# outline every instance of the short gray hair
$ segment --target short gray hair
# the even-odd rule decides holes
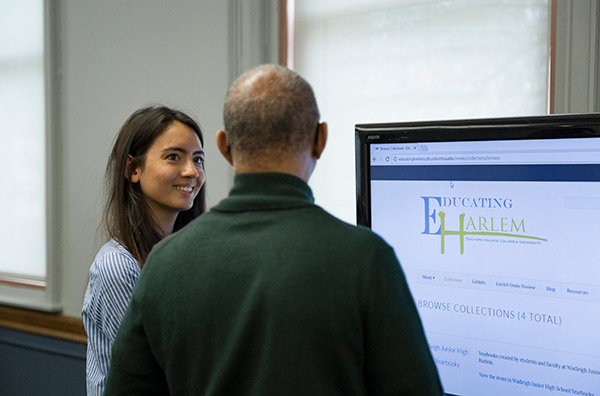
[[[287,154],[299,152],[308,146],[316,131],[320,116],[314,93],[310,85],[298,74],[284,67],[277,65],[262,65],[245,73],[236,80],[227,94],[224,107],[224,125],[231,151],[246,154],[257,154],[263,152]]]

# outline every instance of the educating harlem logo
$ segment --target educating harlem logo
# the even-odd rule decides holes
[[[445,245],[447,237],[457,236],[460,244],[460,254],[464,254],[464,245],[465,239],[469,241],[526,244],[536,245],[547,241],[547,239],[527,234],[525,218],[515,218],[508,216],[499,216],[495,215],[485,216],[478,215],[474,216],[465,213],[473,209],[496,209],[495,214],[500,210],[510,210],[513,206],[512,198],[479,197],[421,196],[424,202],[424,229],[422,234],[431,235],[439,235],[441,239],[441,254],[445,254]],[[460,212],[456,218],[450,218],[447,214],[448,209],[454,212]],[[450,224],[459,229],[449,229]]]

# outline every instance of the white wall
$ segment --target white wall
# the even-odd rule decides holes
[[[59,17],[59,49],[62,77],[60,87],[60,180],[62,187],[59,221],[61,282],[60,291],[64,315],[79,316],[91,262],[102,241],[97,232],[103,201],[102,194],[104,169],[113,138],[124,121],[133,111],[148,104],[161,103],[186,111],[199,121],[205,135],[208,205],[214,205],[227,194],[230,187],[232,174],[224,159],[220,157],[214,143],[214,134],[222,125],[222,103],[230,82],[228,42],[228,2],[203,0],[65,0],[60,2]]]

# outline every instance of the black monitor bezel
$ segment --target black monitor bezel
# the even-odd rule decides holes
[[[600,113],[588,113],[517,117],[468,119],[388,123],[355,124],[356,193],[356,214],[357,224],[371,228],[371,220],[370,203],[371,199],[370,182],[370,145],[382,143],[416,143],[462,141],[479,141],[575,138],[600,137]]]

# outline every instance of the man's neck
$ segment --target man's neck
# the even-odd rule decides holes
[[[253,161],[234,161],[233,166],[235,173],[246,173],[269,172],[274,172],[290,174],[300,178],[307,182],[311,174],[314,167],[314,161],[308,157],[301,156],[279,162],[278,163]]]

